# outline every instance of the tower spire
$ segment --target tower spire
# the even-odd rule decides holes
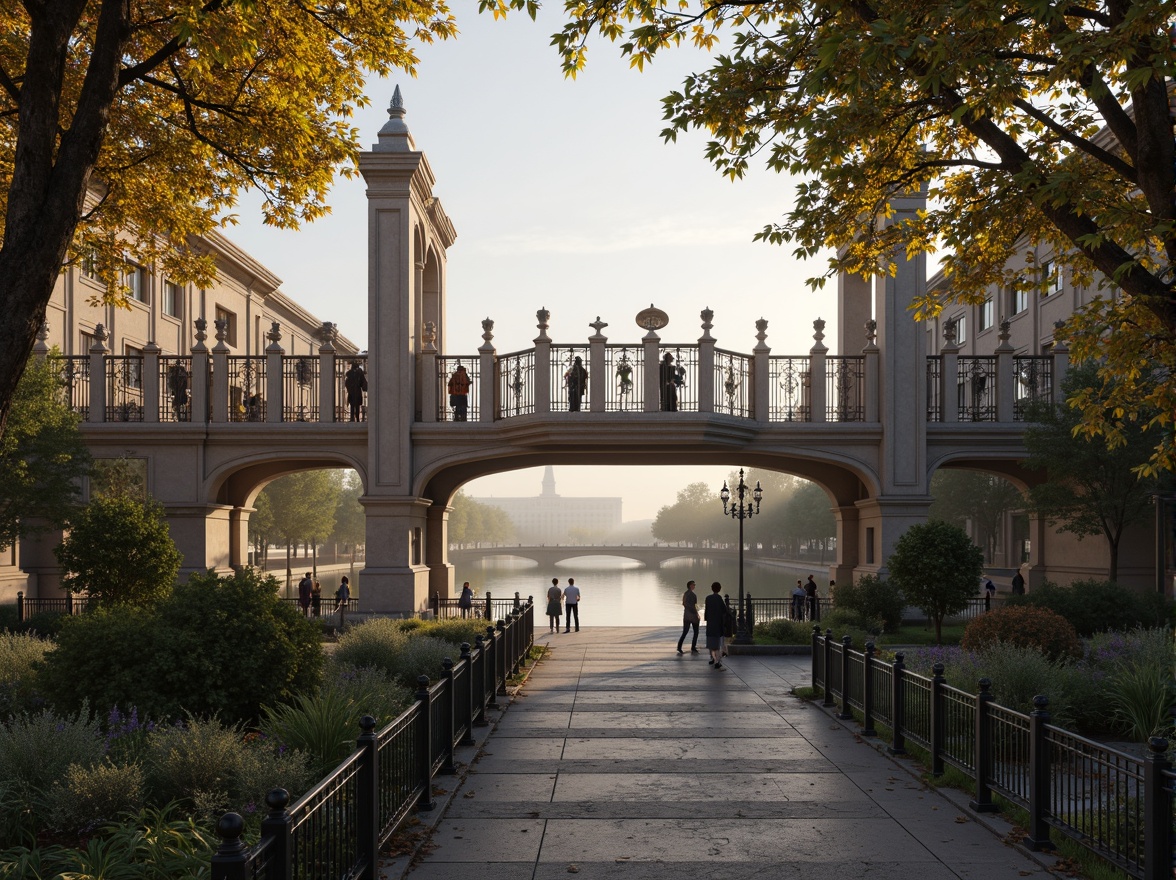
[[[405,121],[406,111],[401,91],[398,84],[395,88],[388,110],[389,118],[378,134],[379,142],[372,147],[374,152],[402,152],[415,151],[416,147],[408,127]]]
[[[558,497],[555,491],[555,479],[552,465],[546,466],[542,483],[542,488],[541,497]]]

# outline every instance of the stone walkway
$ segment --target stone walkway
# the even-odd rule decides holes
[[[469,751],[470,771],[437,812],[431,847],[406,876],[411,880],[547,880],[576,873],[587,878],[723,878],[865,878],[889,880],[1044,876],[1049,873],[1038,860],[1001,840],[1002,820],[968,814],[964,796],[948,798],[921,785],[909,762],[896,763],[825,711],[788,695],[793,687],[809,684],[809,657],[729,657],[726,670],[712,670],[706,655],[675,654],[676,630],[589,627],[578,633],[535,636],[552,647],[478,749]],[[384,878],[406,875],[404,861],[383,870]]]

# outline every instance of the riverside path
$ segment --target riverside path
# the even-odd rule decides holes
[[[498,719],[446,804],[424,818],[434,824],[431,843],[415,866],[388,865],[381,876],[424,880],[549,880],[569,876],[647,880],[852,877],[885,880],[1049,876],[1048,863],[1004,842],[1012,828],[998,818],[968,814],[965,795],[943,794],[922,785],[909,763],[897,763],[856,735],[856,727],[790,695],[791,688],[809,683],[808,656],[730,656],[724,670],[711,670],[705,653],[676,655],[677,629],[592,627],[571,635],[536,631],[536,641],[552,648]]]

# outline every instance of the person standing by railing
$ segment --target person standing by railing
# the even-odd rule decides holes
[[[307,572],[302,580],[300,580],[298,586],[298,603],[303,615],[308,616],[313,587],[313,580],[311,572]]]
[[[471,613],[473,604],[473,593],[470,584],[467,580],[463,585],[462,590],[458,600],[458,606],[461,610],[461,616],[463,619],[469,617]]]
[[[810,574],[803,588],[806,595],[809,607],[809,620],[816,622],[820,620],[820,608],[818,598],[818,587],[814,579],[813,575]]]
[[[310,602],[311,606],[311,613],[314,618],[319,618],[321,613],[321,597],[322,589],[320,581],[316,579],[313,583]]]
[[[344,383],[349,411],[349,422],[359,422],[363,403],[364,393],[369,389],[365,373],[357,360],[352,360],[349,368],[344,377]]]
[[[711,656],[710,665],[717,670],[722,670],[722,644],[726,628],[727,609],[721,593],[721,583],[716,581],[711,586],[712,593],[705,599],[706,641],[708,650]]]
[[[448,381],[447,388],[450,399],[450,404],[453,409],[455,421],[467,421],[468,407],[468,397],[471,381],[465,366],[459,363]]]
[[[578,606],[581,596],[579,588],[575,585],[574,578],[569,578],[567,587],[563,592],[565,620],[565,634],[571,630],[573,614],[575,617],[575,631],[579,633],[580,625],[578,610]]]
[[[572,364],[565,373],[564,378],[568,395],[568,408],[570,412],[580,412],[582,402],[587,386],[588,374],[580,356],[576,356]]]
[[[797,621],[802,621],[804,618],[804,607],[806,599],[806,591],[800,579],[797,579],[796,586],[792,592],[791,597],[791,619]]]
[[[559,632],[561,613],[562,591],[558,585],[558,578],[552,578],[552,585],[547,592],[547,615],[549,619],[549,631],[554,634]]]

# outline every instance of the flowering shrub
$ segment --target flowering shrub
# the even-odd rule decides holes
[[[855,582],[841,584],[836,587],[836,600],[838,608],[845,608],[859,613],[867,618],[881,620],[887,633],[897,632],[901,626],[903,611],[905,603],[901,591],[893,583],[879,579],[876,575],[862,575]]]
[[[1049,609],[1022,606],[1000,608],[973,620],[966,627],[960,646],[970,650],[979,650],[998,642],[1013,645],[1035,648],[1051,659],[1081,657],[1083,652],[1081,643],[1073,626],[1064,618]]]
[[[1075,582],[1065,587],[1048,581],[1035,588],[1026,596],[1009,597],[1009,604],[1047,608],[1059,614],[1072,623],[1080,636],[1087,636],[1109,630],[1124,630],[1134,627],[1148,627],[1163,626],[1172,606],[1163,597],[1151,592],[1143,592],[1118,585],[1113,582],[1091,580]]]

